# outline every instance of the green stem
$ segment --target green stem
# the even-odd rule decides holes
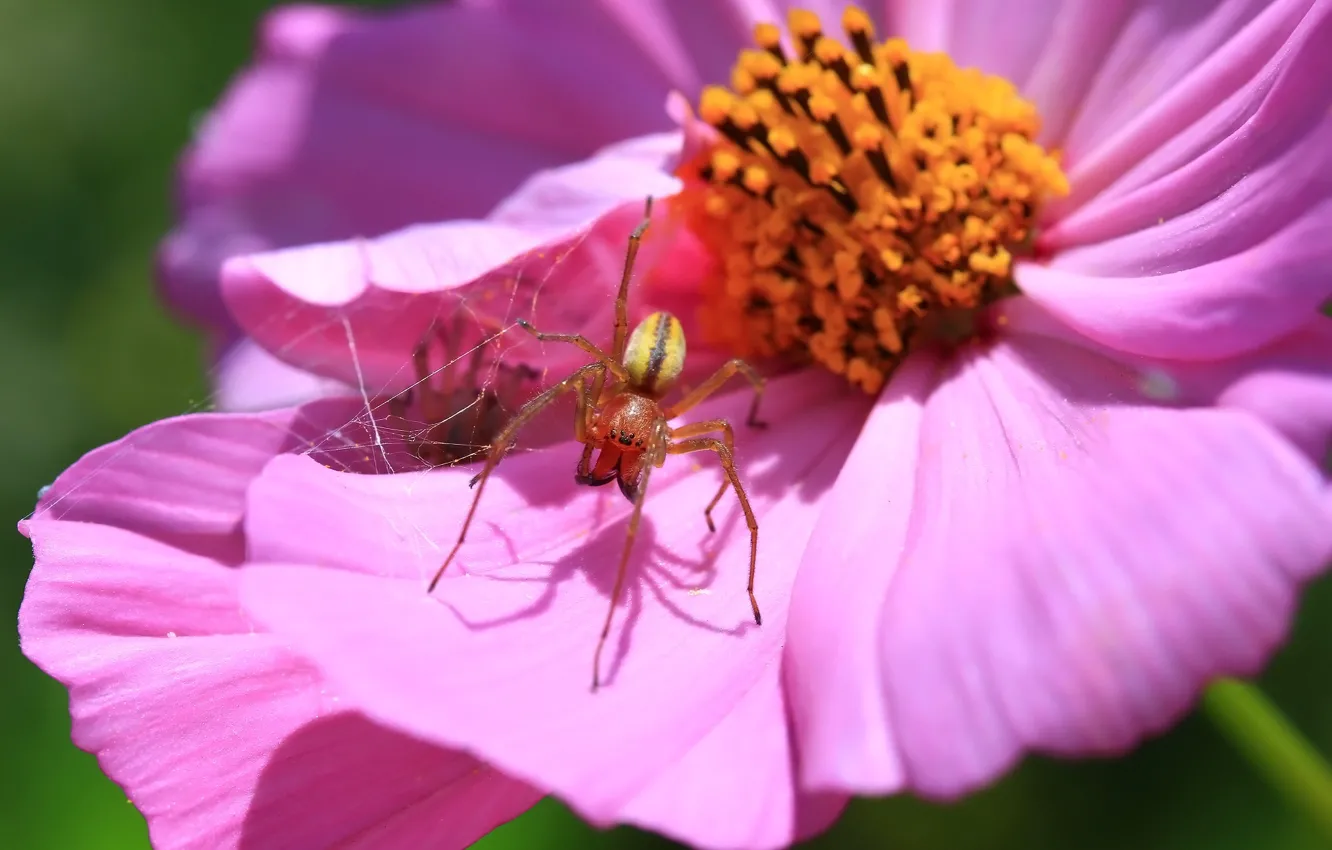
[[[1278,708],[1251,683],[1223,678],[1214,683],[1205,693],[1203,709],[1218,728],[1249,761],[1256,770],[1296,808],[1304,813],[1327,837],[1332,838],[1332,769],[1327,762],[1285,717]]]

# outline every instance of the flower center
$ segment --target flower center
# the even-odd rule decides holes
[[[757,50],[742,51],[729,88],[710,87],[702,93],[699,114],[717,132],[715,141],[679,169],[687,187],[680,197],[688,223],[719,260],[704,284],[703,334],[743,355],[803,354],[871,393],[877,392],[913,341],[927,336],[943,316],[975,309],[1012,290],[1012,257],[1031,246],[1034,216],[1042,199],[1069,190],[1056,158],[1033,141],[1040,124],[1035,108],[1004,79],[956,67],[945,54],[912,52],[899,38],[876,45],[869,16],[852,6],[842,19],[851,47],[826,36],[815,13],[792,10],[788,25],[799,55],[788,56],[772,23],[756,26]]]

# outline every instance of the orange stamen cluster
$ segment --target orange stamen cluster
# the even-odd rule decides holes
[[[710,87],[701,94],[700,117],[717,131],[717,141],[681,169],[688,186],[681,197],[690,224],[715,253],[719,267],[704,287],[703,331],[711,340],[746,356],[801,352],[867,391],[877,393],[931,310],[979,307],[1011,288],[1013,255],[1030,244],[1034,216],[1042,199],[1067,192],[1067,182],[1055,158],[1033,141],[1039,126],[1037,112],[1006,80],[955,66],[946,55],[913,52],[899,39],[876,45],[869,17],[850,7],[841,21],[851,46],[824,35],[817,15],[800,9],[790,12],[789,25],[796,56],[787,55],[776,26],[761,23],[754,34],[760,49],[742,52],[728,88]]]

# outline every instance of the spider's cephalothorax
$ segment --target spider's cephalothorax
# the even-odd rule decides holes
[[[587,445],[601,450],[590,471],[585,473],[586,461],[581,464],[574,478],[580,484],[600,486],[617,480],[621,491],[631,502],[637,498],[646,449],[658,422],[665,421],[658,402],[675,383],[683,369],[686,346],[683,329],[678,319],[668,313],[656,312],[647,317],[630,335],[621,362],[629,380],[618,388],[613,387],[606,404],[593,412],[587,435]]]
[[[728,419],[710,419],[672,428],[669,423],[716,392],[729,379],[738,373],[750,381],[755,391],[747,423],[758,427],[757,413],[765,381],[743,360],[732,360],[671,405],[660,404],[683,371],[686,347],[682,325],[668,313],[653,313],[628,334],[627,297],[635,256],[642,236],[651,222],[652,198],[647,199],[644,219],[631,234],[615,308],[615,321],[611,352],[606,351],[579,334],[544,334],[520,319],[519,326],[541,341],[562,342],[582,348],[594,360],[526,403],[491,444],[484,466],[472,482],[477,491],[457,541],[429,585],[431,592],[463,543],[489,476],[515,439],[518,431],[559,396],[572,391],[576,397],[575,438],[585,446],[574,477],[578,483],[599,486],[616,480],[633,507],[604,625],[594,654],[593,691],[600,685],[600,658],[623,586],[629,555],[635,539],[652,469],[663,466],[666,456],[707,450],[717,454],[725,474],[723,483],[703,513],[710,530],[716,530],[710,514],[729,487],[735,490],[750,533],[748,593],[755,622],[761,624],[761,614],[754,592],[758,535],[757,522],[734,465],[734,431]]]

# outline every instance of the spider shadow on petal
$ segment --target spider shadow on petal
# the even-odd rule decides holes
[[[506,614],[481,619],[470,617],[455,600],[441,599],[441,603],[469,630],[483,631],[501,627],[523,620],[548,615],[558,602],[561,586],[582,571],[600,603],[581,606],[587,611],[589,649],[602,621],[615,577],[614,568],[624,544],[624,523],[614,520],[603,523],[593,537],[575,544],[571,550],[553,562],[536,559],[523,560],[507,537],[496,529],[497,534],[504,539],[510,564],[485,571],[469,570],[467,579],[508,583],[541,583],[539,596]],[[694,561],[660,544],[654,521],[645,516],[626,569],[625,600],[616,609],[614,645],[602,684],[611,684],[632,642],[632,635],[643,612],[645,588],[676,621],[715,634],[741,636],[756,627],[744,614],[745,608],[739,607],[736,625],[724,626],[692,614],[672,598],[671,590],[706,591],[716,582],[715,551],[705,551],[703,557]],[[520,574],[506,574],[518,566],[547,568]]]

